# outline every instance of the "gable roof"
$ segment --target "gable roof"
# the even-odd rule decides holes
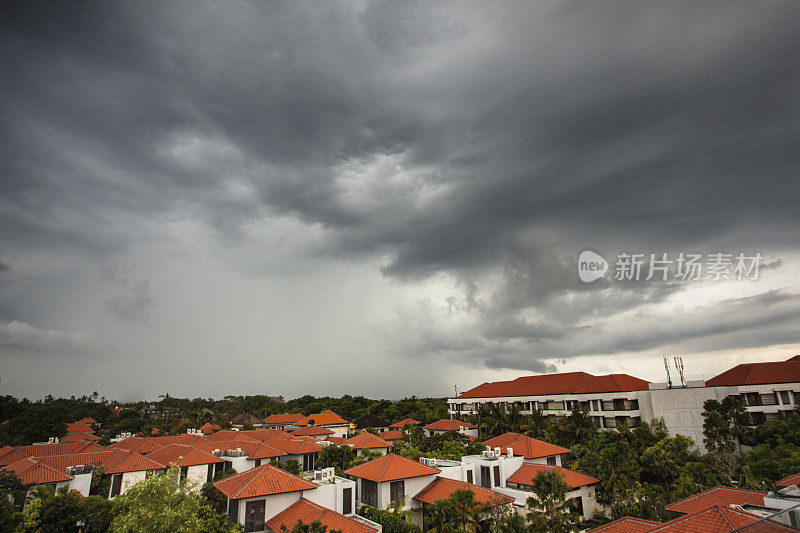
[[[717,486],[694,495],[665,506],[666,510],[687,514],[691,514],[703,511],[718,506],[724,506],[749,504],[753,505],[764,506],[764,497],[768,493],[759,491],[721,486]]]
[[[334,433],[334,432],[324,427],[317,426],[313,425],[308,425],[310,426],[305,426],[291,432],[291,436],[309,436],[326,435],[330,435]]]
[[[198,430],[207,435],[213,433],[213,432],[221,430],[221,427],[216,424],[206,423],[200,427]]]
[[[74,477],[51,466],[45,464],[35,459],[29,457],[9,465],[4,469],[14,472],[21,481],[23,485],[28,485],[52,483],[68,481]]]
[[[274,438],[292,438],[291,434],[276,428],[258,428],[251,430],[243,430],[239,432],[239,438],[244,438],[251,439],[262,442]]]
[[[39,457],[35,459],[37,461],[57,469],[64,473],[67,473],[67,468],[82,465],[100,465],[111,456],[116,453],[116,450],[109,450],[81,453],[58,455]]]
[[[90,433],[94,431],[89,424],[82,422],[76,422],[72,423],[67,423],[67,433]]]
[[[252,460],[265,459],[271,459],[273,458],[287,455],[287,453],[265,444],[259,444],[254,450],[249,453],[248,459]]]
[[[591,533],[646,533],[650,531],[655,527],[661,525],[661,523],[643,519],[626,516],[619,519],[591,530]]]
[[[291,455],[297,455],[322,452],[322,448],[315,439],[311,438],[308,440],[298,438],[296,439],[269,439],[263,443],[267,445]]]
[[[164,446],[171,444],[191,444],[198,441],[204,441],[207,437],[200,435],[183,433],[185,434],[159,436],[149,437],[149,441]]]
[[[243,425],[248,423],[252,425],[261,425],[263,422],[263,420],[249,413],[242,412],[235,415],[229,420],[232,425]]]
[[[776,485],[784,487],[787,487],[800,484],[800,473],[787,477],[780,480],[776,482]]]
[[[800,357],[796,356],[785,361],[748,363],[738,365],[706,381],[706,386],[726,386],[800,382]]]
[[[764,520],[760,517],[741,510],[729,507],[716,506],[706,510],[674,519],[651,529],[650,532],[691,533],[701,532],[706,533],[730,533],[755,522],[760,522],[760,527],[748,528],[748,531],[763,533],[769,532],[796,531],[794,528],[771,521]]]
[[[392,428],[403,429],[407,425],[417,426],[418,425],[422,425],[422,422],[416,420],[411,418],[407,418],[392,424],[388,427]]]
[[[161,470],[166,468],[166,465],[150,459],[134,451],[117,450],[117,452],[105,460],[102,464],[105,474],[112,474],[130,472],[153,470]]]
[[[424,503],[431,504],[437,501],[449,498],[456,490],[465,489],[473,492],[476,501],[482,504],[490,504],[493,506],[510,503],[515,500],[508,496],[486,488],[480,487],[474,484],[438,476],[412,498]]]
[[[326,410],[321,413],[310,415],[299,420],[294,424],[298,426],[315,425],[319,426],[334,425],[346,425],[350,423],[331,410]]]
[[[639,390],[647,390],[650,382],[625,374],[612,374],[596,376],[583,372],[561,373],[520,377],[510,381],[486,382],[461,394],[456,398],[480,398],[526,396],[538,396],[554,394],[576,394],[610,392],[625,392]]]
[[[365,479],[377,482],[383,482],[439,474],[441,470],[417,462],[393,453],[381,457],[346,470],[344,473],[358,478]]]
[[[215,482],[214,486],[229,498],[238,499],[315,489],[317,485],[285,471],[270,465],[263,465],[219,481]]]
[[[59,440],[62,443],[66,443],[88,441],[95,442],[100,440],[101,438],[91,433],[79,432],[81,433],[72,433],[68,434]]]
[[[152,439],[148,439],[136,436],[132,436],[115,443],[110,444],[109,447],[122,450],[135,451],[144,454],[150,453],[162,448],[164,446],[156,442]]]
[[[404,434],[402,430],[392,430],[388,431],[381,432],[379,436],[386,441],[401,440]]]
[[[351,446],[354,450],[363,449],[386,448],[392,447],[392,444],[383,439],[368,432],[364,432],[349,439],[347,439],[345,443]]]
[[[477,429],[477,426],[461,421],[453,419],[443,419],[427,425],[422,428],[427,430],[448,431],[459,431],[462,426],[465,429]]]
[[[273,414],[264,419],[264,423],[269,424],[286,425],[293,424],[305,418],[301,413],[289,413],[287,414]]]
[[[583,486],[591,485],[597,483],[598,479],[579,472],[567,469],[559,466],[531,463],[523,463],[512,475],[508,477],[507,481],[525,485],[533,485],[533,480],[539,473],[554,470],[562,474],[566,483],[573,489]]]
[[[222,430],[220,430],[204,437],[206,442],[210,442],[230,440],[249,440],[255,442],[259,441],[254,436],[249,435],[250,431]]]
[[[323,526],[327,526],[328,531],[337,530],[347,533],[375,533],[377,530],[368,526],[364,523],[352,518],[347,517],[341,514],[303,498],[296,502],[265,522],[267,526],[271,531],[281,531],[281,525],[290,530],[301,520],[306,525],[318,520]]]
[[[489,439],[484,442],[485,445],[493,448],[497,447],[501,448],[501,452],[505,452],[508,447],[512,448],[514,455],[521,456],[526,459],[532,459],[569,453],[569,449],[537,439],[513,432],[506,433]]]
[[[219,463],[224,462],[224,460],[208,452],[189,445],[172,444],[148,454],[147,458],[168,466],[178,465],[183,466],[190,466]]]
[[[93,418],[89,417],[85,417],[81,419],[76,422],[79,422],[91,425],[91,424],[95,424],[96,422]]]

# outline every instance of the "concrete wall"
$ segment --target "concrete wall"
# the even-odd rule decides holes
[[[198,492],[202,489],[202,485],[206,483],[208,475],[208,467],[207,463],[202,465],[197,465],[189,466],[187,470],[187,474],[186,478],[192,486],[193,491]]]
[[[68,482],[69,488],[71,490],[75,490],[79,492],[84,496],[89,496],[92,475],[90,471],[89,473],[83,474],[75,475],[73,479]]]
[[[146,471],[137,471],[135,472],[127,472],[123,474],[120,494],[124,494],[131,486],[135,484],[146,479]]]

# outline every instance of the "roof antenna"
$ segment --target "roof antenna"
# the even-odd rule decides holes
[[[664,363],[666,371],[667,379],[667,388],[672,388],[672,383],[670,373],[669,363],[668,356],[664,355],[663,358]]]
[[[454,384],[454,387],[455,397],[458,397],[459,393],[458,390],[457,385]]]
[[[678,356],[674,356],[674,360],[676,368],[680,376],[681,386],[684,387],[688,387],[684,377],[684,367],[682,357]]]

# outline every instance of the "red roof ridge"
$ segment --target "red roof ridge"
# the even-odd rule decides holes
[[[691,514],[695,514],[720,505],[719,504],[711,505],[705,509],[688,509],[684,511],[679,510],[678,508],[697,499],[712,496],[721,491],[728,493],[732,492],[745,493],[751,495],[766,496],[767,492],[749,489],[734,487],[728,487],[719,485],[695,494],[666,505],[665,509],[670,511]],[[751,502],[741,502],[742,504]]]

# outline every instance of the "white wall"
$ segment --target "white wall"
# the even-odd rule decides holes
[[[92,474],[90,473],[75,475],[73,479],[69,481],[69,489],[78,491],[84,496],[89,496],[90,491]]]
[[[134,472],[127,472],[123,474],[121,487],[120,494],[124,494],[131,486],[135,484],[146,479],[146,471],[138,471]]]
[[[202,485],[206,483],[208,475],[208,467],[207,463],[202,465],[197,465],[189,466],[187,470],[187,474],[186,478],[192,486],[193,491],[198,492],[202,489]]]

